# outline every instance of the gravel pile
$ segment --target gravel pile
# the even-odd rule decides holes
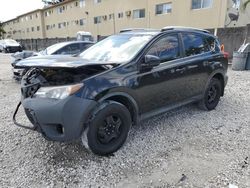
[[[234,72],[229,70],[230,79],[223,98],[216,110],[209,112],[201,111],[194,105],[190,105],[177,109],[143,122],[139,125],[132,127],[129,137],[125,145],[111,157],[99,157],[86,151],[79,142],[67,144],[47,141],[38,133],[16,127],[12,122],[12,114],[20,98],[19,84],[12,80],[11,76],[10,55],[0,54],[0,104],[1,108],[0,115],[0,187],[116,187],[223,187],[227,187],[231,184],[240,187],[250,187],[250,84],[250,72]],[[19,113],[18,119],[23,122],[27,121],[23,113]]]

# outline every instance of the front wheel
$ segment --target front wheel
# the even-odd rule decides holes
[[[219,102],[222,91],[222,85],[220,81],[221,80],[215,79],[217,78],[212,78],[207,88],[206,89],[203,99],[199,102],[199,107],[202,109],[210,111],[211,110],[215,109]]]
[[[100,155],[107,155],[113,153],[119,149],[123,145],[126,140],[129,131],[131,126],[131,117],[129,112],[127,108],[123,105],[114,101],[106,101],[96,109],[92,115],[87,127],[84,131],[82,135],[82,142],[85,147],[90,150],[94,153]]]

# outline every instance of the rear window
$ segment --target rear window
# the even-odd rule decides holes
[[[186,34],[182,34],[183,38],[184,47],[184,51],[186,56],[191,56],[201,54],[207,52],[211,51],[210,50],[206,40],[206,38],[201,35],[192,33],[184,33]]]

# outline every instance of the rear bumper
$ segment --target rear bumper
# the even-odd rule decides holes
[[[46,99],[36,98],[27,98],[22,101],[22,105],[28,118],[34,126],[38,132],[41,132],[45,138],[49,140],[60,141],[72,141],[80,138],[82,132],[84,128],[84,124],[87,120],[91,111],[95,106],[96,102],[92,100],[83,99],[75,96],[71,96],[63,100]]]

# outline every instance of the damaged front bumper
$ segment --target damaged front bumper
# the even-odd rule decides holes
[[[75,140],[80,138],[81,134],[84,129],[84,123],[88,120],[91,110],[96,106],[96,102],[92,100],[84,99],[73,95],[62,100],[53,99],[35,98],[26,98],[21,101],[18,105],[16,110],[13,116],[13,120],[16,125],[20,127],[38,131],[41,132],[44,137],[49,140],[66,142]],[[23,107],[28,118],[33,125],[33,127],[30,127],[19,124],[16,120],[16,115],[21,104]]]

